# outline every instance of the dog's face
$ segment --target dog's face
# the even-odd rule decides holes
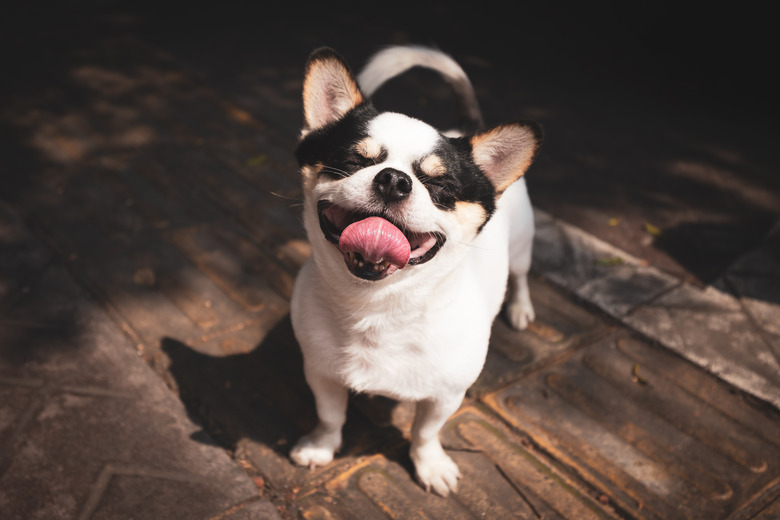
[[[471,137],[448,138],[421,121],[397,113],[380,113],[364,99],[354,78],[340,57],[331,50],[321,49],[313,54],[308,63],[303,93],[305,125],[296,155],[301,166],[305,200],[304,219],[314,255],[343,264],[355,280],[375,281],[409,276],[433,269],[448,271],[491,217],[501,193],[524,174],[539,145],[539,128],[532,123],[509,124]]]

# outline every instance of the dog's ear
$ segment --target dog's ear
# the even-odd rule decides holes
[[[532,162],[541,144],[542,136],[541,126],[531,120],[500,126],[473,136],[470,140],[472,147],[472,158],[487,176],[495,188],[498,195],[502,194],[510,185],[522,177]]]
[[[304,133],[321,128],[341,118],[352,109],[364,101],[363,96],[354,77],[343,59],[334,51],[328,48],[322,48],[313,52],[307,64],[303,88],[303,101],[305,125]]]

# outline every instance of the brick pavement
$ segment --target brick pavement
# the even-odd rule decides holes
[[[517,334],[497,320],[485,370],[444,432],[444,441],[465,474],[459,494],[445,499],[425,494],[413,481],[407,452],[411,406],[359,395],[351,403],[343,453],[331,465],[312,471],[292,466],[286,455],[294,440],[313,425],[315,415],[286,313],[292,280],[308,251],[298,220],[299,186],[290,152],[295,135],[267,122],[287,117],[278,108],[252,109],[210,87],[153,45],[131,38],[111,38],[81,50],[67,77],[39,98],[23,98],[3,114],[4,122],[20,132],[37,167],[33,182],[20,184],[0,207],[0,335],[0,509],[11,518],[737,518],[774,518],[780,505],[780,456],[778,400],[777,259],[774,235],[744,255],[713,285],[703,289],[659,270],[539,210],[532,294],[539,317],[530,330]]]
[[[155,373],[140,359],[135,346],[107,310],[82,288],[65,267],[6,205],[1,206],[0,238],[3,248],[3,281],[15,282],[3,292],[0,338],[0,510],[7,519],[170,518],[279,518],[270,503],[261,500],[255,482],[230,459],[223,449],[214,444]]]

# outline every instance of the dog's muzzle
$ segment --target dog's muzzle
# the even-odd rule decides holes
[[[318,201],[318,213],[320,226],[326,239],[337,246],[343,255],[348,269],[354,275],[362,279],[373,281],[381,280],[398,270],[406,267],[419,265],[429,261],[436,255],[446,240],[443,234],[435,232],[414,232],[405,230],[384,215],[371,214],[351,211],[326,201]]]

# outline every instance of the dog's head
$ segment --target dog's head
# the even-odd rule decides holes
[[[540,130],[536,123],[527,122],[505,125],[468,137],[447,138],[427,123],[396,113],[380,113],[365,99],[355,79],[340,56],[330,49],[320,49],[311,55],[306,70],[303,92],[305,124],[296,154],[301,166],[305,199],[304,220],[316,260],[341,264],[357,279],[376,281],[390,277],[401,278],[431,269],[435,265],[446,270],[488,222],[503,191],[522,176],[530,165],[539,146]]]

